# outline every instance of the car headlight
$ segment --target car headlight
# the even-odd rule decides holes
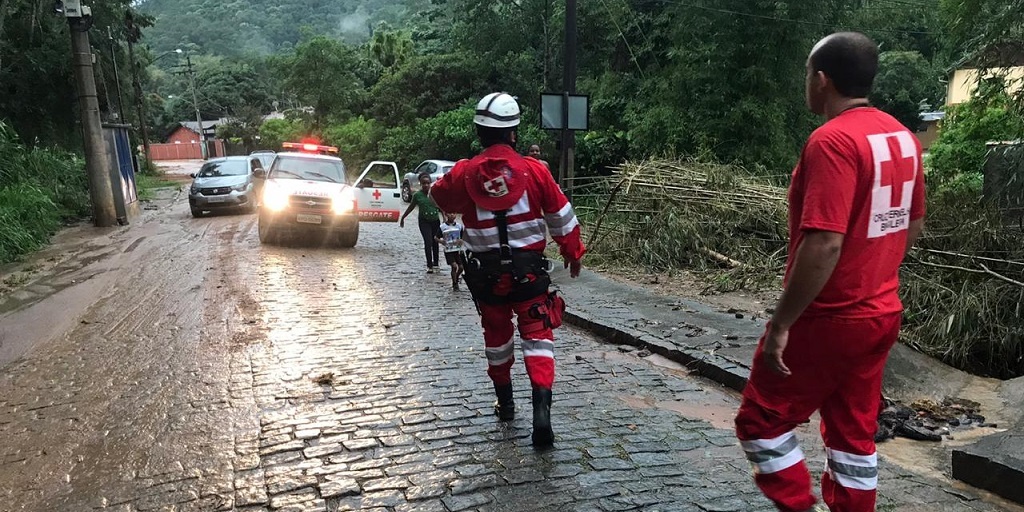
[[[274,212],[283,210],[288,206],[289,196],[286,192],[278,188],[271,186],[265,186],[263,191],[262,206]]]
[[[190,188],[190,193],[193,195],[198,194],[199,190],[199,187],[194,183],[193,183]]]
[[[248,189],[249,185],[248,183],[242,183],[244,184],[237,185],[231,188],[236,191],[241,192],[247,191],[246,190]]]
[[[332,198],[332,209],[335,214],[345,214],[354,212],[356,209],[356,204],[355,193],[352,188],[346,188]]]

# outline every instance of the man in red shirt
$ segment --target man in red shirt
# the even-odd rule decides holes
[[[554,339],[552,330],[560,325],[564,303],[560,297],[549,293],[548,263],[543,254],[548,233],[558,243],[561,255],[573,278],[578,276],[585,249],[581,240],[579,224],[571,206],[547,169],[537,159],[521,157],[514,149],[521,111],[514,98],[505,93],[493,93],[484,97],[477,106],[474,122],[484,152],[469,160],[462,160],[431,187],[430,195],[443,211],[462,213],[464,226],[463,246],[470,252],[464,278],[482,317],[488,369],[498,399],[494,409],[502,421],[514,419],[513,390],[510,371],[514,360],[514,338],[513,313],[517,319],[526,369],[533,387],[533,445],[541,449],[553,443],[550,414],[554,368]]]
[[[902,305],[898,296],[898,273],[902,260],[924,227],[924,185],[920,146],[915,137],[893,117],[869,106],[867,99],[877,70],[879,49],[868,37],[857,33],[836,33],[818,42],[807,60],[806,97],[809,109],[828,120],[808,139],[792,177],[789,195],[790,244],[784,291],[755,354],[752,370],[735,423],[739,440],[754,469],[756,483],[779,510],[792,512],[812,510],[815,504],[810,477],[793,430],[820,409],[822,434],[829,463],[821,483],[822,497],[832,512],[874,512],[878,470],[874,443],[884,364],[901,328]]]

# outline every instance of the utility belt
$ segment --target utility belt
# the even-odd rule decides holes
[[[484,252],[468,252],[465,268],[465,281],[475,301],[487,304],[498,304],[525,301],[545,293],[551,282],[549,274],[551,262],[539,251],[510,250],[495,250]],[[506,274],[510,277],[511,287],[507,295],[494,295],[494,288]]]
[[[480,312],[480,304],[497,305],[523,302],[543,298],[530,305],[527,315],[532,321],[519,321],[520,330],[523,335],[545,328],[557,328],[561,326],[566,306],[564,301],[555,291],[549,292],[551,263],[542,252],[510,248],[508,233],[507,210],[494,212],[499,238],[499,249],[483,252],[471,252],[467,254],[464,279]],[[498,294],[496,288],[505,276],[509,276],[509,287]]]

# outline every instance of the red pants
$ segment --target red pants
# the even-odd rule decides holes
[[[546,306],[547,292],[528,300],[498,304],[478,303],[481,312],[488,365],[488,374],[495,384],[503,385],[511,383],[511,370],[514,360],[514,338],[515,328],[512,322],[513,313],[517,318],[518,327],[522,340],[522,348],[526,369],[533,387],[552,389],[555,371],[554,358],[554,335],[552,330],[543,319],[533,318],[530,314],[531,308],[538,304]],[[510,287],[510,279],[506,276],[495,286],[495,295],[502,296],[507,294]]]
[[[794,432],[797,426],[807,421],[816,410],[820,410],[822,437],[826,448],[828,466],[821,482],[822,497],[832,512],[874,512],[878,472],[874,440],[880,403],[882,375],[888,354],[899,333],[901,313],[876,318],[851,320],[827,318],[800,319],[791,329],[783,360],[793,373],[788,377],[780,376],[762,363],[762,344],[756,351],[751,373],[735,423],[741,445],[754,469],[755,481],[764,494],[783,512],[804,512],[814,506],[811,478]]]

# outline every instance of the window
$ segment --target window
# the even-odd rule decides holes
[[[361,188],[384,188],[393,189],[397,187],[395,170],[390,164],[374,164],[367,172],[363,179],[357,186]]]

